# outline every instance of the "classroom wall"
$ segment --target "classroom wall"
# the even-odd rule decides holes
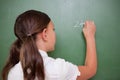
[[[120,80],[120,42],[120,38],[119,34],[120,30],[120,0],[0,0],[0,73],[2,69],[8,56],[9,49],[12,42],[16,39],[14,35],[13,29],[15,20],[18,15],[23,12],[27,10],[33,9],[45,12],[49,15],[54,23],[57,37],[56,50],[53,52],[49,54],[51,56],[55,58],[59,57],[71,62],[77,65],[82,65],[84,64],[85,56],[85,49],[86,51],[85,40],[82,31],[82,27],[74,27],[79,25],[80,22],[84,22],[86,20],[92,20],[95,22],[97,30],[96,33],[96,43],[97,49],[98,63],[98,67],[97,74],[91,79],[89,80]]]

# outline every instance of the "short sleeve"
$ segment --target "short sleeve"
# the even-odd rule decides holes
[[[49,77],[52,76],[54,77],[50,80],[76,80],[78,75],[79,77],[80,75],[80,73],[77,66],[71,63],[66,61],[63,59],[58,58],[54,60],[53,60],[49,67],[50,68],[47,68],[49,72]]]

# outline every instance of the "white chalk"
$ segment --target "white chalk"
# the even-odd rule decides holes
[[[75,24],[74,28],[75,27],[79,27],[83,28],[85,23],[83,22]]]
[[[83,23],[80,23],[79,26],[84,27],[84,23],[85,25],[84,21]]]

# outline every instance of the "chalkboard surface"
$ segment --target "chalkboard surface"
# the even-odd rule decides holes
[[[98,70],[96,76],[89,80],[120,80],[120,35],[119,37],[120,31],[120,0],[0,0],[0,71],[2,70],[3,66],[4,65],[7,58],[10,46],[15,39],[14,33],[13,30],[15,20],[18,15],[27,10],[33,9],[41,11],[47,13],[51,18],[54,23],[57,37],[56,49],[55,51],[50,53],[49,55],[55,58],[60,57],[58,58],[63,58],[67,61],[69,61],[77,65],[82,65],[84,64],[85,56],[85,49],[86,51],[85,40],[82,31],[82,27],[78,27],[80,22],[84,22],[86,20],[93,20],[95,23],[97,28],[96,37],[97,52],[98,58]]]

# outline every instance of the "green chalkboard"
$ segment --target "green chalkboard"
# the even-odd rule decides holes
[[[119,37],[120,29],[120,0],[0,0],[0,71],[2,70],[3,66],[4,65],[7,58],[10,46],[15,39],[14,33],[13,30],[15,20],[18,15],[23,12],[27,10],[33,9],[41,11],[47,13],[51,18],[54,23],[57,37],[56,50],[53,52],[49,54],[51,56],[55,58],[59,57],[71,62],[77,65],[82,65],[84,64],[85,56],[85,51],[86,49],[84,36],[83,36],[81,27],[75,27],[76,25],[79,26],[79,22],[83,22],[86,20],[93,20],[95,23],[97,28],[96,37],[97,52],[98,58],[98,67],[97,74],[91,79],[89,80],[120,80],[120,35]]]

